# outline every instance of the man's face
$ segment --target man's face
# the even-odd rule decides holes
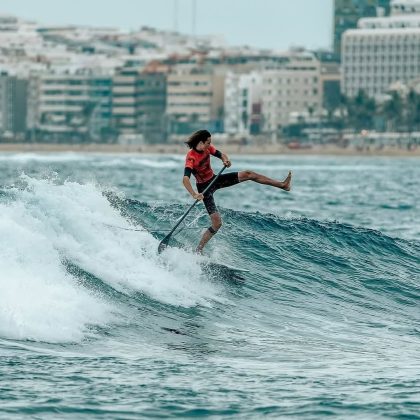
[[[205,151],[210,147],[211,141],[211,137],[209,137],[205,142],[201,141],[197,144],[196,149],[201,152],[201,151]]]

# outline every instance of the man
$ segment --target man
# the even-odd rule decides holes
[[[201,194],[216,176],[211,168],[210,159],[210,155],[214,156],[222,160],[225,167],[230,167],[231,163],[227,155],[216,149],[211,143],[211,134],[206,130],[199,130],[191,135],[186,143],[190,149],[186,156],[183,184],[194,199],[203,200],[203,201],[211,220],[211,225],[203,235],[199,244],[196,250],[197,253],[202,253],[203,248],[211,238],[215,235],[222,225],[222,221],[213,197],[214,192],[219,189],[229,187],[242,182],[250,180],[262,184],[268,185],[282,189],[286,191],[290,191],[291,185],[291,171],[284,181],[275,180],[249,170],[222,174],[205,194]],[[193,188],[190,181],[191,174],[195,175],[197,192]]]

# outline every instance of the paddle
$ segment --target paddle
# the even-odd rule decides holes
[[[173,233],[180,224],[190,212],[193,208],[200,200],[197,199],[190,207],[167,235],[165,237],[160,243],[158,247],[158,253],[160,253],[166,248],[171,237]],[[211,187],[219,177],[226,168],[226,166],[223,166],[223,167],[212,181],[206,188],[202,193],[204,195]]]

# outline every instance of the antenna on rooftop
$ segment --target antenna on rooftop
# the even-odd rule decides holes
[[[192,0],[192,35],[195,36],[196,36],[196,21],[197,9],[197,5],[196,0]]]
[[[178,0],[174,0],[174,31],[177,32],[178,32]]]

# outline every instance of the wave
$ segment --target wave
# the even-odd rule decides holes
[[[138,156],[132,155],[131,156],[114,154],[111,158],[105,160],[101,159],[98,159],[98,156],[102,157],[104,155],[98,154],[89,154],[73,152],[63,152],[61,153],[14,153],[0,154],[0,161],[15,162],[25,164],[31,162],[50,162],[55,163],[76,162],[80,162],[80,161],[92,163],[93,166],[98,167],[105,167],[126,166],[128,162],[130,165],[144,167],[153,168],[172,169],[170,168],[178,169],[180,164],[184,160],[184,156],[173,156],[162,158],[162,160],[151,159],[143,158],[144,154]]]
[[[130,157],[124,157],[120,158],[112,158],[114,159],[104,161],[104,160],[93,162],[93,166],[98,167],[120,167],[118,166],[127,167],[127,162],[134,167],[138,166],[143,167],[157,169],[179,169],[180,163],[173,160],[167,159],[160,161],[149,159]]]
[[[325,325],[340,323],[352,328],[363,324],[393,326],[406,323],[407,335],[416,334],[412,319],[418,319],[416,304],[419,298],[420,246],[418,242],[389,237],[377,231],[340,223],[301,218],[282,218],[259,212],[249,213],[223,209],[224,226],[206,250],[212,260],[249,269],[244,282],[238,287],[227,279],[218,282],[201,269],[202,258],[189,252],[199,238],[200,228],[208,223],[206,214],[198,209],[189,219],[190,226],[198,229],[185,229],[175,238],[184,248],[170,248],[161,255],[156,254],[159,239],[165,233],[156,231],[169,229],[189,206],[145,203],[103,190],[99,185],[36,179],[23,176],[20,187],[9,188],[0,195],[0,234],[5,243],[0,252],[0,336],[5,338],[54,342],[80,341],[93,336],[98,328],[111,328],[127,316],[128,308],[155,307],[158,317],[177,316],[192,308],[207,308],[202,316],[233,316],[226,308],[237,307],[241,316],[253,319],[268,310],[272,320],[293,330],[308,329],[314,334],[319,334],[319,328],[314,327],[314,320],[322,318]],[[148,328],[144,320],[136,328]]]
[[[269,214],[256,212],[249,213],[223,209],[224,225],[217,238],[211,242],[209,247],[212,258],[227,263],[233,264],[250,269],[252,274],[259,276],[277,295],[281,292],[279,288],[287,284],[298,293],[292,297],[297,300],[301,297],[301,293],[313,293],[313,288],[317,288],[317,296],[320,286],[327,296],[335,289],[343,290],[339,303],[349,302],[367,306],[378,300],[385,299],[396,304],[402,303],[403,312],[406,304],[412,309],[419,297],[420,259],[420,243],[391,237],[372,229],[363,228],[334,221],[321,221],[304,218],[282,218]],[[171,225],[181,216],[187,207],[181,206],[150,205],[130,200],[120,204],[125,210],[127,216],[139,223],[144,223],[150,229],[161,221],[160,216]],[[183,244],[194,244],[199,239],[197,231],[185,230],[177,237]],[[204,225],[207,218],[205,212],[197,211],[191,218],[191,226]]]
[[[97,185],[68,182],[59,185],[50,180],[38,180],[24,176],[25,187],[8,189],[7,199],[0,203],[0,232],[5,244],[0,252],[0,333],[2,337],[51,341],[79,341],[88,335],[92,325],[106,326],[118,318],[119,309],[99,291],[88,290],[81,285],[77,274],[69,272],[67,268],[68,261],[100,279],[109,286],[123,293],[140,293],[167,304],[184,306],[209,305],[218,298],[217,286],[200,280],[201,270],[198,258],[185,257],[185,250],[173,249],[166,253],[164,258],[157,255],[158,240],[147,232],[134,232],[111,228],[116,225],[127,228],[132,227],[115,207],[114,208]]]
[[[92,159],[89,155],[73,152],[61,152],[59,153],[15,153],[4,153],[0,154],[0,161],[6,161],[8,162],[13,161],[19,163],[25,163],[33,161],[42,162],[73,162],[88,161]]]

